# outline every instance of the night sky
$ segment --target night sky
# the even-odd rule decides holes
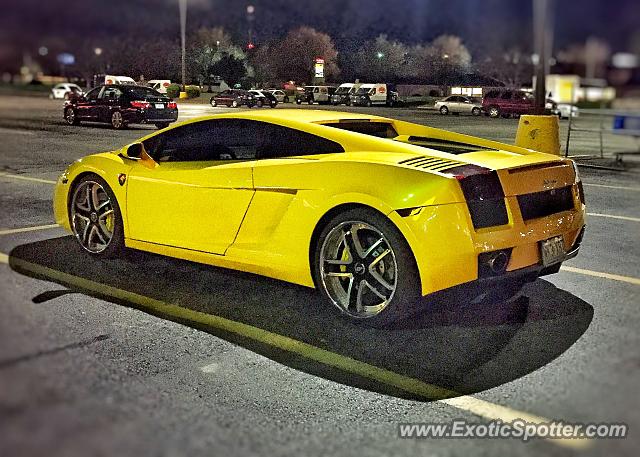
[[[290,29],[302,25],[309,25],[331,35],[339,51],[348,52],[366,40],[381,34],[410,44],[428,41],[443,33],[460,35],[473,54],[482,53],[484,48],[518,46],[526,50],[531,48],[531,2],[527,0],[338,0],[315,1],[279,0],[232,1],[228,0],[189,0],[188,26],[191,31],[201,26],[223,26],[239,44],[248,41],[247,5],[251,3],[256,7],[254,29],[257,43],[280,38]],[[90,43],[98,46],[105,37],[134,37],[141,40],[152,40],[156,37],[179,40],[179,29],[177,0],[3,0],[0,18],[0,63],[24,52],[34,53],[42,45],[71,52],[78,43]],[[640,0],[555,0],[555,48],[560,49],[594,35],[609,42],[613,51],[629,50],[634,42],[640,41]]]

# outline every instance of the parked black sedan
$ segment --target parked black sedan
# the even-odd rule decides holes
[[[80,97],[71,97],[64,105],[64,117],[69,125],[78,125],[81,121],[108,123],[115,129],[124,129],[130,124],[154,124],[159,128],[165,128],[172,122],[176,121],[178,117],[178,109],[176,103],[169,98],[148,87],[129,85],[103,85],[95,88]]]
[[[256,105],[257,100],[253,94],[247,90],[237,89],[228,89],[210,98],[210,103],[212,107],[224,105],[228,107],[238,107],[244,105],[250,108]]]

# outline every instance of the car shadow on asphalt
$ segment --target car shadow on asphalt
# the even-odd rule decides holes
[[[587,329],[593,317],[593,306],[541,278],[526,286],[520,296],[507,302],[475,304],[442,300],[422,300],[421,311],[407,323],[388,329],[377,329],[348,321],[328,306],[315,290],[259,276],[131,250],[118,259],[95,259],[85,253],[72,237],[68,236],[18,246],[10,254],[10,264],[14,270],[29,276],[69,285],[46,272],[61,272],[193,310],[222,317],[285,336],[411,378],[461,394],[479,392],[525,376],[555,359],[573,345]],[[208,332],[294,368],[348,385],[405,398],[418,399],[414,394],[374,381],[227,331],[153,312],[158,315]],[[116,304],[135,307],[140,306],[100,293],[76,287],[70,286],[75,291],[99,297]],[[23,266],[25,262],[38,266],[38,273]]]

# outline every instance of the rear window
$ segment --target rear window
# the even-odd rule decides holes
[[[382,138],[394,138],[399,135],[391,123],[386,122],[356,121],[350,121],[344,120],[339,122],[323,124],[324,125],[350,131]]]
[[[494,149],[466,143],[427,137],[417,136],[410,136],[408,139],[408,143],[414,145],[436,150],[453,154],[462,154],[475,151],[490,150],[494,150]]]
[[[149,96],[160,97],[164,96],[155,90],[149,87],[137,86],[133,87],[127,86],[125,89],[128,93],[136,97],[144,98]]]

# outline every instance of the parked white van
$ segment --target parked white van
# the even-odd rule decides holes
[[[362,106],[371,106],[375,104],[393,106],[398,100],[398,94],[386,84],[382,83],[377,83],[373,84],[362,84],[350,98],[351,104]]]
[[[105,75],[104,82],[104,84],[119,84],[132,85],[136,85],[136,84],[135,80],[130,77],[126,76]]]
[[[350,98],[357,90],[361,85],[360,83],[344,83],[339,86],[331,97],[331,103],[334,105],[344,104],[349,105],[351,104]]]
[[[165,94],[167,93],[167,87],[171,84],[171,80],[148,80],[147,85],[153,89],[154,89],[160,93]]]

